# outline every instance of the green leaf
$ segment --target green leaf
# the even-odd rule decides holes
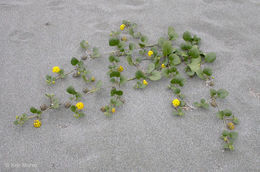
[[[69,86],[66,90],[68,93],[74,95],[78,93],[76,92],[73,86]]]
[[[121,41],[117,38],[110,38],[109,41],[109,46],[117,46],[120,42]]]
[[[38,111],[35,107],[31,107],[30,110],[31,113],[37,113]]]
[[[135,44],[133,43],[129,43],[129,50],[134,50],[135,48]]]
[[[148,41],[148,37],[143,35],[141,36],[141,40],[143,43],[147,43]]]
[[[222,120],[224,119],[224,115],[223,111],[218,111],[217,113],[217,117]]]
[[[71,64],[74,66],[78,64],[79,60],[77,58],[73,57],[71,60]]]
[[[155,65],[152,63],[151,62],[148,66],[147,71],[147,73],[151,73],[155,68]]]
[[[146,78],[143,72],[139,70],[135,73],[135,76],[137,79]]]
[[[120,90],[115,93],[119,96],[122,96],[123,95],[123,91]]]
[[[176,84],[182,87],[184,86],[184,78],[179,77],[181,76],[177,76],[175,77],[171,80],[171,84]]]
[[[120,78],[120,85],[124,85],[127,81],[127,78],[125,76],[121,75]]]
[[[213,97],[217,94],[217,91],[214,89],[210,89],[210,96]]]
[[[175,54],[171,54],[173,55],[169,55],[173,57],[172,63],[173,65],[177,65],[181,63],[181,60],[179,56]]]
[[[182,50],[188,50],[192,48],[192,47],[191,43],[187,42],[186,43],[182,43],[180,46]]]
[[[97,58],[101,56],[99,52],[99,49],[96,47],[94,47],[93,50],[93,52],[91,56],[93,58]]]
[[[222,136],[228,136],[229,134],[230,133],[226,130],[225,129],[222,133]]]
[[[200,69],[197,71],[196,72],[197,76],[202,79],[205,80],[206,79],[204,74],[202,70]]]
[[[175,31],[173,27],[169,26],[168,29],[168,34],[169,40],[176,40],[178,37],[178,35]]]
[[[187,65],[190,67],[191,71],[196,72],[200,70],[200,68],[201,58],[193,58],[191,63]]]
[[[233,123],[237,125],[238,123],[239,125],[239,121],[237,117],[233,117]]]
[[[127,56],[127,61],[130,66],[134,65],[133,61],[132,60],[132,56],[130,55]]]
[[[123,95],[123,91],[119,90],[116,90],[116,88],[112,88],[111,91],[111,96],[118,95],[118,96],[122,96]]]
[[[109,56],[109,60],[112,64],[112,62],[117,62],[115,63],[120,62],[119,58],[112,55]]]
[[[120,77],[120,72],[116,71],[112,71],[110,74],[110,78],[113,77]]]
[[[161,37],[158,39],[158,45],[161,47],[163,47],[163,45],[166,40],[165,38]]]
[[[87,49],[89,45],[88,44],[85,40],[82,40],[80,43],[81,48],[86,50]]]
[[[103,83],[101,82],[103,81],[99,80],[96,85],[96,88],[99,89],[101,88]]]
[[[53,78],[49,75],[46,75],[45,79],[46,77],[46,80],[51,80]]]
[[[227,91],[224,89],[220,89],[217,91],[217,95],[219,99],[220,98],[223,99],[229,95],[228,91]]]
[[[53,105],[52,108],[56,109],[59,108],[60,104],[59,105],[59,100],[56,98],[55,97],[52,101]]]
[[[187,31],[183,33],[183,39],[186,41],[192,41],[192,37],[190,33],[190,32]]]
[[[228,109],[226,109],[222,111],[225,116],[231,116],[232,115],[232,111]]]
[[[205,60],[206,62],[210,63],[214,62],[216,58],[216,54],[212,52],[207,54],[206,53]]]
[[[209,76],[213,75],[212,74],[212,69],[210,68],[204,68],[203,71],[203,73]]]
[[[188,53],[192,58],[196,58],[200,56],[200,53],[197,47],[198,46],[193,46],[189,51],[189,53]]]
[[[151,76],[149,76],[149,79],[153,81],[160,80],[161,78],[161,72],[160,72],[156,70],[154,70],[151,74]]]
[[[163,54],[165,56],[167,56],[172,53],[172,45],[170,41],[164,41],[162,48]]]
[[[76,106],[74,105],[73,104],[70,108],[72,112],[76,112]]]

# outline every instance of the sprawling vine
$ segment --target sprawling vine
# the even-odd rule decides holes
[[[110,79],[110,85],[104,87],[101,81],[95,81],[95,78],[88,69],[84,61],[97,58],[101,56],[99,50],[95,47],[91,48],[87,41],[83,40],[80,45],[84,52],[83,56],[79,59],[73,57],[70,62],[74,69],[66,73],[66,72],[58,66],[54,66],[52,71],[55,75],[46,75],[46,81],[48,85],[54,85],[57,80],[61,80],[72,74],[73,77],[81,77],[87,83],[95,83],[95,86],[90,90],[87,88],[83,88],[82,92],[76,91],[73,86],[69,86],[65,91],[72,96],[67,102],[62,103],[52,94],[46,94],[50,101],[49,105],[41,105],[39,109],[32,107],[30,108],[31,116],[25,113],[17,117],[13,124],[22,125],[30,119],[34,119],[33,127],[40,128],[43,111],[54,109],[58,109],[63,104],[65,108],[70,109],[76,119],[84,116],[84,103],[80,101],[82,97],[98,91],[103,88],[110,88],[110,102],[100,109],[106,116],[110,116],[117,112],[115,110],[125,103],[123,96],[123,88],[126,83],[135,80],[134,89],[145,89],[151,83],[159,80],[163,77],[169,78],[170,82],[168,86],[174,95],[172,100],[173,114],[179,116],[183,116],[185,111],[196,108],[210,109],[210,106],[217,109],[217,117],[221,119],[228,130],[223,131],[221,137],[224,142],[224,149],[229,150],[234,150],[233,143],[237,136],[237,133],[232,131],[239,122],[237,117],[228,109],[220,110],[217,103],[218,99],[223,99],[228,96],[228,92],[224,89],[220,89],[216,90],[212,88],[214,85],[214,79],[212,69],[204,66],[208,63],[214,62],[216,58],[216,54],[212,52],[204,53],[199,47],[201,39],[197,35],[193,35],[187,31],[183,33],[182,38],[185,41],[178,46],[173,42],[179,37],[172,26],[168,27],[168,36],[159,38],[157,43],[153,44],[148,44],[148,37],[136,30],[137,24],[124,20],[118,30],[110,32],[109,46],[116,48],[108,54],[109,65],[107,74]],[[185,77],[181,75],[178,68],[181,64],[185,65],[184,73],[188,74],[188,78],[196,76],[205,82],[207,87],[211,87],[209,100],[202,98],[199,102],[195,102],[194,105],[189,104],[181,90],[185,83]],[[121,60],[126,60],[130,66],[134,66],[136,71],[133,77],[128,78],[124,75],[125,69],[120,64]],[[143,64],[144,61],[148,62],[148,65]]]

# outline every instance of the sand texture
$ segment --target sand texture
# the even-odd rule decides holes
[[[17,171],[21,172],[40,171],[175,171],[199,172],[210,171],[236,172],[260,171],[260,46],[260,0],[254,0],[107,0],[0,0],[0,80],[0,103],[1,107],[0,118],[0,171]],[[99,47],[101,52],[114,50],[108,46],[109,31],[118,29],[123,19],[130,20],[138,24],[138,30],[148,36],[150,43],[156,43],[159,37],[167,35],[167,26],[173,26],[180,35],[187,29],[202,38],[201,49],[207,52],[216,52],[217,60],[209,66],[213,69],[215,78],[215,89],[224,88],[228,90],[230,95],[218,105],[223,109],[228,108],[240,119],[241,123],[235,130],[240,134],[235,144],[236,150],[232,152],[222,152],[222,141],[219,137],[224,127],[222,122],[216,118],[216,109],[204,110],[195,110],[180,118],[172,115],[171,101],[174,97],[173,93],[167,89],[168,80],[164,79],[159,82],[153,82],[144,90],[133,90],[134,82],[130,82],[124,87],[126,104],[111,118],[105,117],[99,109],[109,101],[109,89],[103,90],[96,94],[90,95],[83,99],[86,105],[86,116],[80,120],[75,119],[70,111],[65,109],[49,111],[43,115],[42,128],[34,129],[31,121],[20,128],[13,125],[15,116],[29,111],[29,107],[47,103],[44,93],[55,93],[57,97],[64,101],[70,97],[64,92],[68,85],[72,85],[80,91],[86,84],[82,81],[70,77],[50,87],[45,82],[45,74],[51,74],[51,67],[58,65],[68,71],[72,69],[70,62],[71,56],[80,57],[82,53],[79,47],[79,42],[84,39],[89,41],[91,45]],[[183,90],[190,102],[209,97],[209,92],[203,81],[195,77],[187,81]],[[102,79],[107,86],[109,82],[106,74],[108,64],[107,55],[99,59],[90,61],[87,65],[97,79]],[[136,69],[126,66],[124,72],[130,78]],[[123,59],[121,64],[127,66]],[[177,42],[181,42],[180,37]]]

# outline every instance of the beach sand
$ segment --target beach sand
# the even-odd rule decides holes
[[[173,0],[123,0],[119,1],[113,0],[0,0],[0,60],[1,64],[0,73],[1,82],[0,87],[0,102],[1,106],[0,119],[0,171],[139,171],[235,171],[239,172],[252,171],[260,171],[260,76],[260,0],[254,0]],[[219,103],[221,109],[231,109],[241,122],[235,130],[240,134],[235,143],[235,152],[222,152],[223,141],[219,138],[224,127],[223,122],[216,117],[216,109],[204,110],[195,110],[187,112],[184,117],[177,117],[172,115],[173,109],[170,103],[174,97],[173,93],[166,88],[169,82],[166,78],[158,82],[153,82],[144,90],[133,90],[134,82],[129,82],[124,88],[126,104],[118,109],[116,114],[110,118],[105,117],[100,110],[101,106],[106,105],[109,101],[109,88],[84,98],[87,115],[81,119],[75,119],[70,111],[65,109],[49,111],[43,114],[42,127],[38,129],[33,128],[33,120],[21,127],[12,125],[16,115],[29,112],[29,108],[48,102],[44,95],[46,93],[55,93],[63,102],[70,97],[64,90],[71,84],[79,91],[87,85],[83,81],[70,77],[62,81],[57,81],[53,87],[45,84],[45,75],[50,74],[53,66],[60,66],[67,71],[71,70],[70,59],[74,56],[79,58],[82,54],[79,45],[81,40],[88,40],[92,46],[100,47],[100,52],[106,52],[114,50],[108,46],[109,31],[118,29],[123,19],[129,20],[138,24],[138,30],[149,37],[149,43],[156,43],[159,37],[167,35],[167,27],[172,25],[180,35],[187,29],[202,38],[201,49],[206,52],[216,52],[217,59],[214,63],[209,65],[214,71],[216,89],[223,88],[228,90],[230,94],[227,98]],[[186,81],[183,91],[190,103],[209,97],[209,89],[199,78],[195,77]],[[108,64],[107,55],[103,55],[100,59],[89,61],[87,65],[97,79],[102,79],[108,86],[109,80],[106,74]],[[134,68],[127,66],[123,59],[121,64],[125,66],[125,74],[129,77],[133,76]],[[182,42],[180,37],[177,42]]]

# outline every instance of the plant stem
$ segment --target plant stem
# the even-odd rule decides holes
[[[135,77],[128,79],[127,81],[135,80],[137,78]]]

